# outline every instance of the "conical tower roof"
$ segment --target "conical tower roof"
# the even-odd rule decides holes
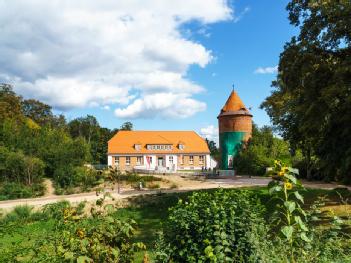
[[[246,107],[242,101],[237,93],[233,90],[230,95],[222,109],[220,115],[241,114],[247,115],[251,115],[251,114]]]

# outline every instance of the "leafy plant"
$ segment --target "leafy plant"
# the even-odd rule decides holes
[[[290,167],[284,166],[281,161],[274,161],[274,169],[268,172],[271,176],[273,180],[268,184],[269,192],[277,202],[275,208],[275,212],[273,217],[274,223],[278,226],[281,237],[288,243],[290,248],[289,253],[290,253],[289,257],[292,263],[296,260],[294,259],[296,251],[295,247],[303,247],[305,243],[309,243],[308,233],[309,229],[305,223],[306,219],[306,213],[301,205],[304,203],[303,197],[298,190],[302,188],[301,182],[295,177],[298,175],[298,170]]]
[[[43,212],[55,219],[55,230],[35,243],[28,249],[16,256],[17,259],[21,258],[28,262],[126,262],[133,262],[133,256],[136,251],[146,249],[143,243],[134,243],[130,241],[135,230],[135,224],[134,220],[122,221],[112,215],[114,208],[112,205],[105,205],[105,195],[91,210],[91,216],[83,215],[82,210],[83,205],[74,208],[65,202],[47,206]]]
[[[229,192],[224,190],[217,190],[211,193],[205,192],[197,192],[192,194],[187,202],[180,200],[176,206],[171,209],[168,223],[164,234],[161,238],[163,246],[163,249],[158,248],[158,258],[159,262],[167,262],[170,260],[176,262],[248,262],[267,261],[269,240],[266,238],[268,234],[268,230],[265,224],[262,214],[264,210],[257,197],[246,191]]]

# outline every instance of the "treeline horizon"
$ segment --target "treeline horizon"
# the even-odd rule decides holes
[[[5,199],[43,195],[45,189],[42,184],[43,177],[52,178],[57,191],[77,186],[91,186],[98,182],[99,176],[97,172],[86,168],[84,164],[107,164],[107,141],[119,130],[129,130],[133,129],[133,124],[129,122],[124,123],[120,129],[110,129],[101,127],[95,117],[90,115],[74,119],[68,122],[63,115],[54,115],[51,106],[34,99],[24,99],[15,93],[11,85],[7,84],[0,84],[0,199]]]

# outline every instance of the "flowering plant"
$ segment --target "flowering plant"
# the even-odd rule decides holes
[[[272,218],[277,227],[278,227],[281,238],[289,244],[290,248],[290,261],[294,263],[294,249],[305,244],[310,242],[308,235],[309,228],[306,224],[306,214],[302,206],[304,202],[303,196],[298,191],[304,189],[300,181],[296,177],[298,174],[298,170],[284,165],[280,160],[275,160],[273,169],[267,171],[267,175],[271,176],[272,180],[268,185],[269,192],[272,196],[272,201],[275,200],[275,211]]]

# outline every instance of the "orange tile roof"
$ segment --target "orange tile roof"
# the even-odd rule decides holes
[[[167,153],[179,154],[184,153],[210,153],[209,149],[205,140],[201,137],[194,131],[118,131],[108,142],[108,154],[144,154]],[[172,145],[172,150],[147,150],[147,144]],[[184,146],[184,150],[180,150],[178,147],[179,142],[183,142]],[[141,144],[141,150],[136,150],[134,147],[135,144]]]
[[[244,104],[238,95],[235,91],[232,91],[232,92],[226,102],[224,106],[223,107],[221,112],[236,111],[242,110],[243,109],[247,110]]]

